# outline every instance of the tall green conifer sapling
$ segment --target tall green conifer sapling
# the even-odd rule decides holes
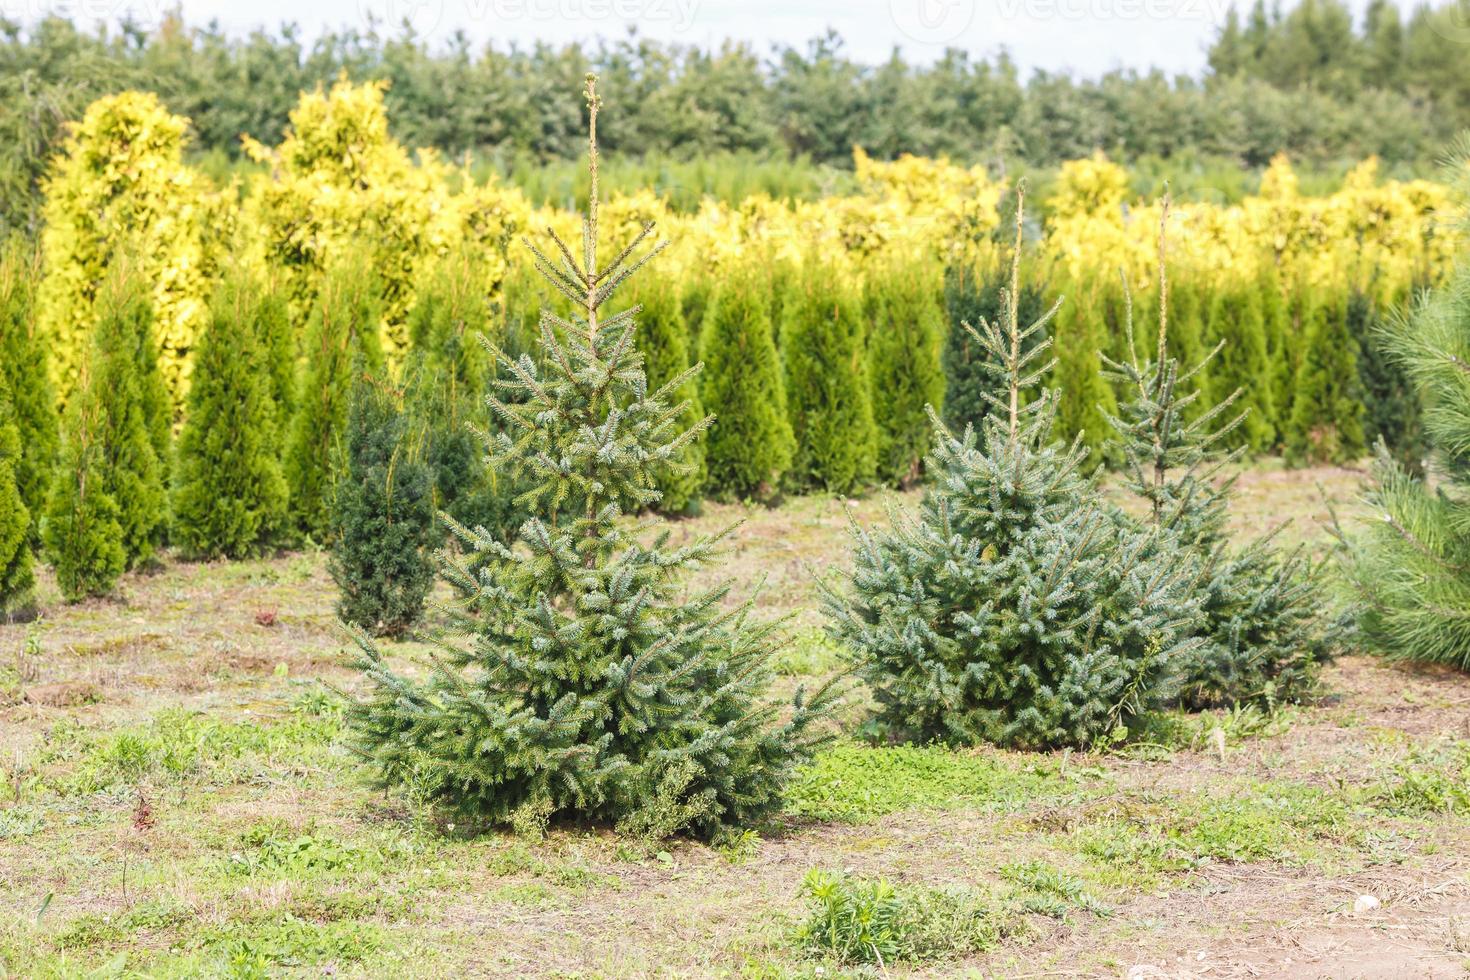
[[[818,724],[835,694],[830,684],[783,707],[766,695],[780,624],[750,624],[749,607],[721,608],[728,585],[690,595],[674,573],[711,559],[719,539],[703,538],[675,548],[665,532],[643,541],[657,520],[640,523],[629,517],[658,502],[658,480],[711,421],[684,430],[677,424],[685,406],[674,400],[698,366],[649,391],[634,339],[636,308],[604,317],[605,303],[656,251],[633,257],[652,232],[650,224],[605,267],[598,261],[597,79],[587,76],[591,186],[580,260],[552,233],[555,259],[531,246],[541,276],[576,307],[567,319],[543,311],[540,327],[541,364],[494,350],[503,372],[490,403],[503,425],[489,445],[492,462],[532,478],[523,498],[530,515],[513,547],[451,523],[473,554],[464,559],[444,556],[440,568],[463,599],[449,611],[454,629],[435,642],[426,675],[417,680],[395,670],[366,636],[359,640],[368,693],[348,710],[357,748],[385,783],[411,786],[420,797],[485,822],[523,826],[563,816],[613,823],[626,832],[653,837],[684,831],[710,837],[778,808],[789,775],[828,736]]]
[[[1118,415],[1108,417],[1122,445],[1128,488],[1148,505],[1149,522],[1195,556],[1199,571],[1195,590],[1202,603],[1199,642],[1172,665],[1179,700],[1190,708],[1255,703],[1270,707],[1308,693],[1331,646],[1318,614],[1322,606],[1319,569],[1299,549],[1283,554],[1274,547],[1276,530],[1233,550],[1227,539],[1228,508],[1236,478],[1227,470],[1249,448],[1235,437],[1248,415],[1234,409],[1243,392],[1238,388],[1213,405],[1203,399],[1198,381],[1227,343],[1223,339],[1188,369],[1170,354],[1166,227],[1170,200],[1164,198],[1159,236],[1158,333],[1154,357],[1140,357],[1135,340],[1131,294],[1125,279],[1125,333],[1129,358],[1121,362],[1102,355],[1104,365],[1126,394]]]
[[[1195,571],[1169,535],[1141,524],[1106,503],[1094,480],[1080,473],[1088,453],[1080,437],[1069,446],[1053,442],[1059,393],[1040,385],[1052,365],[1049,340],[1034,341],[1060,306],[1060,301],[1028,327],[1018,322],[1019,260],[1023,208],[1018,201],[1015,251],[999,324],[983,320],[971,333],[997,377],[980,430],[955,436],[930,409],[936,433],[928,467],[931,482],[916,516],[893,512],[891,530],[869,532],[855,526],[854,567],[843,587],[826,590],[831,633],[854,652],[855,667],[872,686],[890,736],[968,744],[987,741],[1024,747],[1084,745],[1121,736],[1131,718],[1162,703],[1172,664],[1190,651],[1199,608],[1191,589]]]

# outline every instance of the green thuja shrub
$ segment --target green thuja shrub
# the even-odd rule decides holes
[[[1191,587],[1201,604],[1197,643],[1171,664],[1179,700],[1189,708],[1256,703],[1268,708],[1303,697],[1313,687],[1320,665],[1329,656],[1331,639],[1320,617],[1325,603],[1319,569],[1299,549],[1283,554],[1271,543],[1275,532],[1232,547],[1226,523],[1234,480],[1226,470],[1243,455],[1246,445],[1225,449],[1248,416],[1238,408],[1239,388],[1215,403],[1204,397],[1201,380],[1229,342],[1224,339],[1193,366],[1184,367],[1169,348],[1170,293],[1161,231],[1158,328],[1155,351],[1139,355],[1130,312],[1124,325],[1128,358],[1104,362],[1127,396],[1111,421],[1121,445],[1127,488],[1145,504],[1149,522],[1191,554],[1199,572]]]
[[[1365,442],[1371,447],[1382,441],[1392,456],[1411,473],[1421,473],[1428,450],[1424,438],[1420,400],[1399,360],[1392,356],[1382,339],[1379,323],[1386,318],[1367,295],[1356,291],[1349,297],[1347,308],[1348,330],[1357,343],[1359,381],[1364,403],[1363,425]]]
[[[856,670],[872,685],[882,724],[896,737],[970,744],[985,741],[1024,747],[1086,745],[1110,737],[1137,715],[1168,698],[1171,666],[1193,648],[1199,601],[1190,590],[1196,571],[1169,535],[1135,521],[1108,504],[1094,481],[1079,474],[1087,454],[1082,444],[1058,445],[1054,438],[1058,394],[1045,388],[1026,394],[1047,371],[1048,341],[1026,345],[1056,312],[1054,307],[1028,328],[1017,320],[1018,262],[1015,258],[1000,320],[974,332],[998,368],[991,409],[980,430],[957,437],[935,419],[935,444],[928,463],[930,483],[917,514],[894,513],[890,530],[855,530],[853,568],[841,584],[826,583],[830,633],[852,653]],[[1023,211],[1017,207],[1017,252]]]
[[[157,347],[152,335],[152,316],[147,284],[132,268],[120,263],[109,277],[94,305],[97,318],[91,355],[92,390],[99,403],[97,443],[102,456],[99,473],[103,488],[115,503],[127,568],[131,569],[151,561],[162,540],[167,521],[166,456],[159,456],[159,445],[167,452],[171,403],[158,370]]]
[[[702,270],[695,269],[682,280],[679,298],[680,310],[686,326],[688,348],[692,351],[700,351],[703,346],[703,331],[706,318],[717,283],[715,277]]]
[[[518,522],[509,481],[487,469],[479,430],[491,423],[485,402],[492,370],[491,358],[480,342],[481,335],[495,335],[492,323],[493,311],[485,288],[486,272],[471,252],[458,252],[431,266],[418,287],[408,323],[413,353],[411,373],[419,379],[410,394],[414,402],[410,409],[427,423],[426,458],[434,474],[435,506],[468,527],[484,526],[508,540]]]
[[[39,524],[59,447],[60,438],[55,393],[50,377],[47,346],[38,333],[33,292],[40,272],[35,256],[13,241],[0,252],[0,386],[8,390],[13,422],[19,442],[18,457],[13,461],[14,477],[22,502],[30,513],[29,543],[34,547],[39,541]]]
[[[1218,351],[1208,363],[1207,372],[1200,380],[1206,384],[1210,397],[1218,402],[1233,399],[1242,421],[1222,437],[1225,447],[1245,449],[1253,453],[1268,452],[1276,441],[1274,390],[1269,381],[1272,371],[1261,299],[1256,288],[1231,289],[1217,288],[1211,297],[1208,341],[1212,349],[1218,346]]]
[[[940,304],[941,284],[928,267],[916,260],[895,260],[869,274],[864,299],[873,416],[877,429],[878,479],[888,485],[905,486],[918,480],[920,464],[928,450],[933,429],[926,410],[940,408],[944,398],[944,375],[941,361],[944,336],[944,315]]]
[[[296,388],[298,364],[297,338],[293,328],[286,293],[272,280],[268,280],[259,287],[254,301],[253,312],[256,338],[269,382],[268,394],[275,428],[273,438],[278,448],[286,446],[297,404]]]
[[[717,419],[705,444],[710,492],[729,498],[771,500],[777,493],[782,479],[790,468],[795,446],[787,412],[784,379],[773,339],[765,279],[751,266],[739,266],[726,273],[713,291],[703,333],[701,398],[704,409]]]
[[[953,432],[963,432],[967,426],[979,427],[991,408],[987,395],[995,395],[996,374],[984,345],[976,341],[966,324],[979,329],[981,324],[1000,322],[1001,298],[1008,281],[1005,269],[967,262],[950,265],[945,272],[945,306],[948,322],[943,354],[945,389],[943,419]],[[1016,302],[1021,323],[1036,323],[1046,311],[1045,286],[1034,279],[1023,258],[1022,273]],[[1032,346],[1047,339],[1042,331],[1027,338]]]
[[[1107,415],[1115,406],[1114,392],[1103,377],[1100,352],[1106,340],[1106,310],[1110,299],[1109,288],[1094,277],[1092,281],[1076,283],[1076,292],[1069,295],[1070,302],[1060,307],[1051,328],[1056,354],[1049,381],[1057,393],[1057,433],[1065,439],[1081,439],[1087,469],[1116,460],[1107,458],[1113,449],[1107,437]]]
[[[174,544],[187,556],[202,558],[246,558],[283,537],[287,520],[287,488],[280,461],[270,344],[275,302],[242,273],[235,273],[217,289],[194,360],[183,428],[176,453],[172,494]]]
[[[0,377],[0,622],[30,611],[34,585],[33,554],[29,538],[31,515],[21,495],[17,475],[22,456],[20,438],[4,377]]]
[[[298,403],[285,448],[284,467],[288,485],[292,520],[297,532],[320,542],[329,533],[335,462],[341,458],[341,444],[351,393],[353,365],[360,359],[366,371],[379,371],[383,363],[380,340],[381,288],[378,278],[362,261],[347,261],[329,269],[311,311],[304,348],[306,365],[298,389]]]
[[[410,787],[417,796],[477,820],[526,828],[560,818],[600,821],[646,837],[685,831],[709,838],[778,809],[784,785],[825,735],[816,728],[831,698],[831,687],[783,706],[768,697],[771,658],[779,646],[775,626],[749,623],[749,606],[725,608],[728,586],[690,595],[675,572],[711,558],[717,541],[703,536],[679,547],[625,517],[657,501],[656,476],[701,430],[680,428],[676,395],[688,377],[675,377],[658,390],[647,389],[632,313],[606,314],[603,304],[650,256],[637,257],[651,226],[605,267],[599,260],[596,138],[590,141],[592,180],[580,258],[558,240],[554,259],[535,249],[541,275],[579,311],[567,317],[543,314],[540,363],[502,356],[493,407],[505,426],[489,444],[494,463],[533,477],[526,501],[530,514],[514,547],[458,526],[478,565],[447,555],[441,567],[464,601],[451,607],[452,628],[435,640],[435,668],[418,680],[395,672],[365,636],[359,644],[367,691],[347,712],[356,747],[385,782]],[[591,130],[596,133],[596,78],[588,76]]]
[[[849,493],[870,483],[876,472],[877,432],[873,416],[868,376],[863,351],[865,340],[859,298],[843,284],[840,271],[815,261],[803,267],[785,292],[779,341],[785,368],[787,406],[796,447],[790,478],[795,487]]]
[[[1275,450],[1283,447],[1294,403],[1296,370],[1299,353],[1296,339],[1301,328],[1295,319],[1286,298],[1285,287],[1274,271],[1266,270],[1258,278],[1255,291],[1260,300],[1270,366],[1268,378],[1274,410]]]
[[[433,471],[425,457],[426,442],[424,426],[406,411],[404,394],[379,379],[360,376],[354,383],[333,501],[331,544],[328,569],[339,590],[338,614],[344,621],[378,636],[400,636],[420,618],[435,575],[429,553],[440,537],[435,526]]]
[[[120,508],[105,479],[107,469],[105,404],[89,363],[84,362],[67,408],[60,455],[41,528],[46,557],[55,570],[58,586],[68,601],[111,593],[128,564]]]
[[[1295,465],[1349,462],[1360,458],[1366,450],[1362,425],[1363,403],[1358,377],[1355,340],[1349,331],[1345,307],[1312,301],[1307,307],[1307,324],[1296,374],[1295,393],[1284,439],[1287,461]]]
[[[626,301],[639,305],[637,343],[644,356],[645,371],[649,388],[658,389],[672,379],[688,372],[691,363],[688,345],[688,334],[681,309],[677,283],[668,276],[646,275],[630,282]],[[659,474],[657,484],[662,496],[657,506],[659,510],[670,514],[688,513],[696,508],[707,476],[704,442],[690,442],[679,464]],[[686,428],[696,426],[704,416],[695,379],[691,377],[674,399],[683,406],[679,424]]]

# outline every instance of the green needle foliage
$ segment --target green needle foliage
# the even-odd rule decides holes
[[[702,361],[705,366],[701,394],[704,407],[717,421],[707,441],[706,456],[709,485],[720,496],[772,501],[792,463],[795,445],[788,416],[783,373],[774,340],[768,297],[768,281],[749,265],[734,268],[715,286],[704,319]]]
[[[0,622],[30,611],[34,583],[33,554],[29,539],[31,517],[19,490],[17,472],[21,457],[20,439],[4,378],[0,376]]]
[[[650,392],[637,348],[633,310],[605,317],[605,303],[654,253],[633,257],[652,229],[647,227],[605,267],[599,263],[595,76],[587,77],[591,187],[579,258],[558,238],[553,258],[532,247],[541,274],[577,311],[566,318],[543,312],[540,332],[541,362],[498,354],[505,377],[495,387],[525,400],[491,399],[504,428],[490,443],[493,463],[534,477],[524,501],[531,513],[514,548],[458,525],[453,528],[474,552],[473,562],[446,556],[441,569],[464,600],[449,610],[455,629],[436,641],[428,673],[416,681],[394,670],[365,636],[358,661],[370,691],[348,711],[357,747],[386,783],[409,786],[420,797],[488,823],[532,826],[558,816],[613,823],[626,832],[653,838],[685,830],[708,838],[777,809],[785,782],[825,735],[815,728],[833,696],[829,685],[809,700],[800,691],[786,708],[766,697],[779,624],[748,625],[749,606],[723,608],[728,586],[689,595],[674,573],[712,558],[718,539],[704,538],[673,548],[666,532],[644,542],[652,525],[627,516],[658,504],[657,475],[678,460],[707,423],[681,429],[685,407],[673,399],[694,374],[692,368]]]
[[[843,588],[826,590],[831,633],[855,653],[855,667],[873,687],[883,724],[894,736],[968,744],[986,741],[1025,747],[1087,745],[1110,737],[1138,713],[1158,705],[1167,697],[1170,666],[1191,651],[1199,604],[1191,591],[1196,570],[1168,535],[1131,519],[1106,503],[1094,481],[1079,475],[1087,453],[1081,442],[1058,446],[1053,439],[1058,393],[1038,386],[1053,364],[1043,362],[1050,342],[1028,343],[1056,313],[1057,305],[1027,328],[1018,322],[1019,260],[1015,258],[999,325],[986,321],[973,334],[999,368],[982,430],[956,437],[935,417],[935,445],[929,460],[930,485],[916,516],[894,512],[890,531],[855,530],[854,567]],[[1019,255],[1022,208],[1018,205],[1016,251]]]
[[[1383,345],[1405,370],[1424,403],[1424,432],[1433,453],[1431,471],[1439,477],[1434,487],[1410,475],[1380,443],[1366,502],[1371,511],[1351,538],[1339,534],[1341,566],[1354,595],[1361,638],[1369,648],[1393,659],[1448,664],[1470,671],[1470,496],[1470,387],[1466,383],[1466,365],[1470,363],[1470,269],[1463,262],[1447,285],[1421,299],[1408,316],[1389,321],[1382,330]]]
[[[89,364],[84,363],[67,409],[61,452],[41,531],[47,557],[54,568],[60,590],[68,602],[110,593],[128,565],[119,505],[107,486],[106,407]]]
[[[281,469],[269,345],[278,305],[242,273],[235,273],[218,288],[195,358],[186,409],[186,421],[178,444],[173,489],[173,541],[186,556],[201,558],[247,558],[283,536],[287,519],[287,486]]]
[[[1308,694],[1331,647],[1318,615],[1324,604],[1319,571],[1298,549],[1282,556],[1272,544],[1275,531],[1233,550],[1228,543],[1227,520],[1234,479],[1225,471],[1245,453],[1245,444],[1226,451],[1247,417],[1248,410],[1236,410],[1240,389],[1211,405],[1202,395],[1197,381],[1226,346],[1225,339],[1188,369],[1169,350],[1170,295],[1163,228],[1160,222],[1158,339],[1153,358],[1140,358],[1134,335],[1131,301],[1124,321],[1129,360],[1102,359],[1128,397],[1110,421],[1122,444],[1128,488],[1146,504],[1150,522],[1192,554],[1200,572],[1193,589],[1202,602],[1198,643],[1172,665],[1180,701],[1190,708],[1257,703],[1267,708]],[[1164,200],[1163,221],[1168,217],[1168,199]]]
[[[39,524],[60,442],[55,393],[51,383],[46,347],[37,332],[33,290],[41,275],[36,256],[13,241],[0,252],[0,384],[8,391],[14,425],[19,442],[18,458],[13,461],[14,477],[22,501],[32,515],[27,537],[32,547],[39,542]]]
[[[354,384],[333,506],[329,571],[340,592],[338,613],[344,621],[378,636],[401,636],[420,618],[435,575],[429,553],[440,537],[435,526],[433,472],[425,457],[425,427],[405,410],[404,394],[376,378],[360,376]]]
[[[790,477],[798,487],[848,494],[871,482],[876,472],[877,431],[874,421],[863,348],[865,343],[859,298],[843,285],[839,271],[812,261],[801,269],[784,298],[780,344],[785,364],[788,407],[797,448]]]
[[[353,365],[360,360],[367,371],[381,370],[382,360],[379,331],[381,304],[379,279],[364,263],[348,261],[329,269],[309,319],[305,349],[305,371],[298,389],[300,394],[286,448],[285,465],[292,519],[297,532],[319,542],[329,533],[335,462],[340,459],[351,391]]]
[[[933,431],[927,413],[929,408],[940,409],[944,399],[944,374],[941,361],[944,338],[944,315],[940,305],[941,285],[923,263],[911,259],[894,261],[869,276],[864,301],[868,329],[867,356],[870,367],[871,396],[877,433],[878,478],[887,485],[906,486],[918,480],[921,462],[928,451]]]

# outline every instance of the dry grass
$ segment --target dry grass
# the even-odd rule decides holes
[[[126,583],[123,600],[64,606],[48,594],[40,627],[0,626],[0,665],[38,629],[42,655],[0,678],[0,976],[148,975],[577,976],[835,976],[842,968],[809,958],[791,939],[804,912],[799,883],[813,866],[883,877],[903,887],[1006,888],[1003,868],[1031,860],[1085,884],[1113,913],[1028,914],[1000,945],[962,959],[889,968],[893,976],[1464,976],[1470,950],[1470,820],[1382,802],[1407,775],[1456,778],[1442,760],[1470,740],[1470,678],[1447,671],[1407,670],[1352,656],[1329,670],[1322,702],[1272,719],[1219,716],[1183,724],[1170,744],[1107,755],[1028,755],[995,751],[893,755],[851,746],[824,759],[799,789],[792,813],[733,849],[678,842],[655,854],[599,830],[560,829],[534,845],[498,835],[467,837],[370,786],[340,747],[314,681],[350,686],[322,561],[310,554],[242,564],[176,564]],[[791,614],[803,629],[821,621],[812,577],[843,561],[847,518],[877,523],[897,494],[861,500],[802,498],[771,512],[719,505],[675,529],[688,536],[744,518],[725,564],[700,576],[763,583],[761,615]],[[1320,545],[1326,496],[1350,508],[1356,473],[1250,470],[1241,475],[1240,529],[1256,531],[1293,518],[1285,537]],[[1360,894],[1376,896],[1380,908],[1354,912]],[[1223,754],[1210,728],[1226,733]]]

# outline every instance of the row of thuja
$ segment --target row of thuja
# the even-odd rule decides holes
[[[637,293],[638,243],[601,267],[593,190],[583,260],[564,246],[536,258],[544,292],[563,297],[488,349],[474,345],[448,285],[414,315],[415,356],[398,384],[388,383],[373,334],[371,274],[353,267],[332,270],[314,303],[299,376],[279,303],[263,285],[233,278],[219,290],[195,360],[181,434],[172,446],[167,398],[158,377],[146,295],[120,264],[100,296],[93,350],[67,408],[57,457],[30,454],[46,402],[44,352],[33,331],[6,329],[26,367],[7,374],[6,455],[0,486],[13,582],[28,574],[27,541],[40,540],[69,596],[106,591],[124,568],[148,561],[165,534],[185,553],[243,554],[288,533],[330,539],[344,618],[358,625],[362,682],[347,709],[354,745],[382,780],[478,820],[528,825],[572,813],[643,835],[716,834],[777,809],[789,774],[835,733],[826,721],[846,681],[840,676],[781,705],[768,694],[781,629],[728,602],[729,584],[690,595],[679,572],[718,558],[719,536],[676,545],[627,518],[671,505],[667,489],[724,465],[715,447],[755,419],[789,427],[791,462],[825,474],[862,472],[873,451],[811,437],[878,425],[853,335],[835,328],[833,278],[809,269],[794,294],[814,316],[781,316],[780,361],[769,325],[759,283],[739,273],[712,296],[698,335],[710,378],[696,388],[713,421],[692,406],[693,372],[654,378],[635,311],[604,314],[604,304]],[[1167,346],[1167,293],[1161,277],[1158,343],[1134,344],[1108,366],[1127,395],[1111,423],[1143,508],[1139,517],[1106,501],[1085,445],[1058,443],[1047,326],[1055,310],[1021,323],[1017,256],[995,318],[968,331],[988,377],[982,425],[958,435],[931,416],[924,503],[887,530],[858,533],[850,575],[825,583],[831,628],[873,690],[890,737],[1045,747],[1105,743],[1157,705],[1289,700],[1306,690],[1328,645],[1312,567],[1263,540],[1232,547],[1224,531],[1230,486],[1218,480],[1237,421],[1228,402],[1206,409]],[[460,542],[434,559],[460,596],[425,668],[407,668],[369,634],[398,632],[415,618],[428,586],[437,507]],[[761,372],[789,381],[786,404],[731,381]],[[26,323],[21,275],[8,275],[7,323]],[[755,491],[773,475],[759,460],[744,476]],[[23,503],[48,487],[34,523]],[[513,508],[497,522],[480,507]],[[914,319],[894,313],[895,333]]]

